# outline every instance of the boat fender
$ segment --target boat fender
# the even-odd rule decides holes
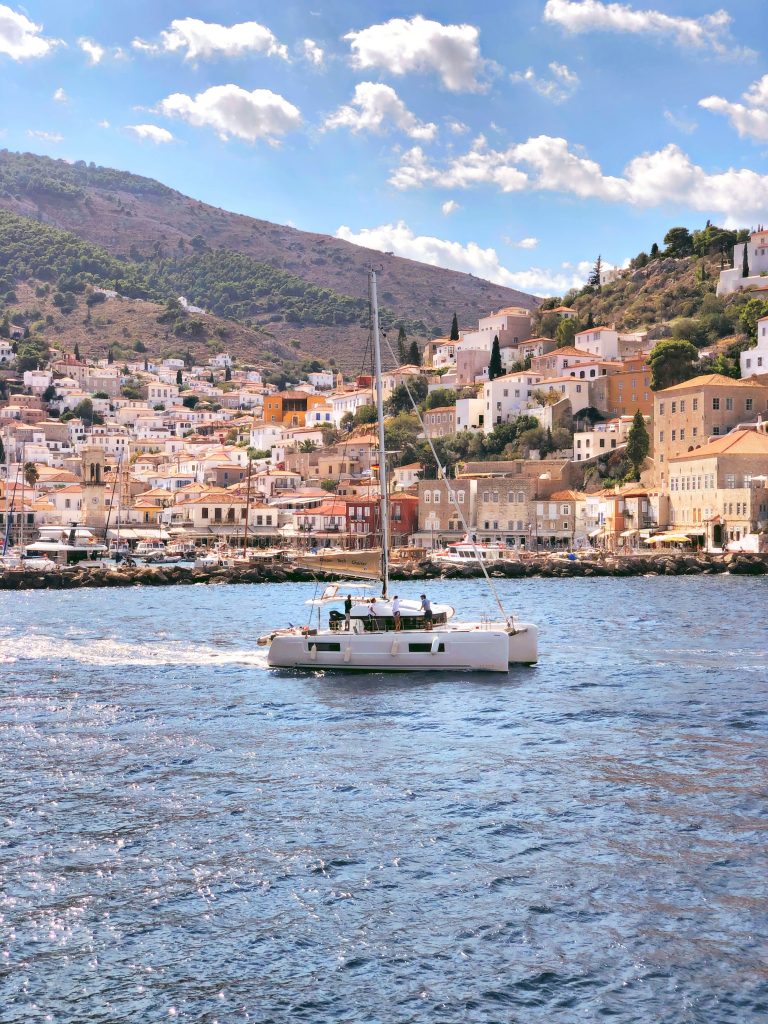
[[[313,643],[310,647],[310,658],[313,662],[317,660],[317,645]]]
[[[345,649],[343,659],[345,663],[350,662],[351,658],[351,646],[347,645]]]
[[[399,652],[399,644],[398,640],[394,640],[392,644],[390,652],[392,656],[397,656]]]
[[[430,651],[431,655],[435,655],[438,653],[439,649],[440,642],[439,637],[435,637],[432,641]]]

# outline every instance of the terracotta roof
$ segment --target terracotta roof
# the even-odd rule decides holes
[[[567,500],[571,501],[582,500],[585,498],[585,494],[572,490],[563,490],[551,494],[548,499],[543,500],[554,500],[558,501]]]
[[[734,431],[694,450],[674,457],[670,457],[670,461],[678,461],[712,457],[719,455],[755,455],[768,457],[768,434],[748,429]]]
[[[669,387],[656,394],[663,395],[667,393],[712,386],[745,387],[749,388],[764,387],[751,379],[735,379],[719,374],[710,374],[696,377]]]

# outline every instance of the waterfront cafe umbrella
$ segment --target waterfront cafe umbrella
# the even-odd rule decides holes
[[[649,537],[645,542],[649,544],[668,543],[691,543],[690,539],[687,535],[680,533],[663,533]]]

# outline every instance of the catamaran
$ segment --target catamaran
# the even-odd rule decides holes
[[[485,575],[498,605],[500,618],[477,621],[455,621],[455,610],[451,605],[423,600],[399,600],[396,607],[390,595],[389,509],[383,399],[382,363],[378,314],[376,270],[369,271],[378,430],[382,545],[377,567],[357,567],[339,558],[336,572],[367,578],[377,578],[382,588],[379,596],[352,595],[353,590],[370,589],[371,584],[330,584],[319,598],[308,602],[312,607],[309,624],[276,629],[258,641],[269,648],[267,658],[269,666],[302,670],[405,671],[476,671],[507,672],[510,664],[534,664],[538,659],[538,630],[534,624],[521,622],[507,614],[490,577]],[[345,613],[331,609],[327,626],[321,622],[322,611],[332,604],[343,605]],[[371,552],[354,552],[355,556],[375,555]],[[454,501],[458,514],[463,518],[461,506]],[[484,560],[476,553],[476,560],[483,566]],[[450,481],[444,476],[451,496]]]

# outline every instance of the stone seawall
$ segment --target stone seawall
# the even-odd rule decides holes
[[[176,565],[121,568],[83,565],[58,571],[8,570],[0,573],[0,591],[33,590],[63,590],[100,587],[247,584],[277,582],[311,582],[318,578],[326,580],[334,579],[333,574],[284,565],[207,569],[189,568]],[[488,568],[492,577],[516,579],[538,577],[544,578],[709,575],[728,573],[735,575],[768,575],[768,554],[699,555],[675,553],[646,556],[614,556],[569,558],[552,556],[536,556],[520,560],[495,562]],[[392,580],[470,579],[483,576],[480,567],[475,565],[439,566],[426,560],[411,566],[392,568]]]

